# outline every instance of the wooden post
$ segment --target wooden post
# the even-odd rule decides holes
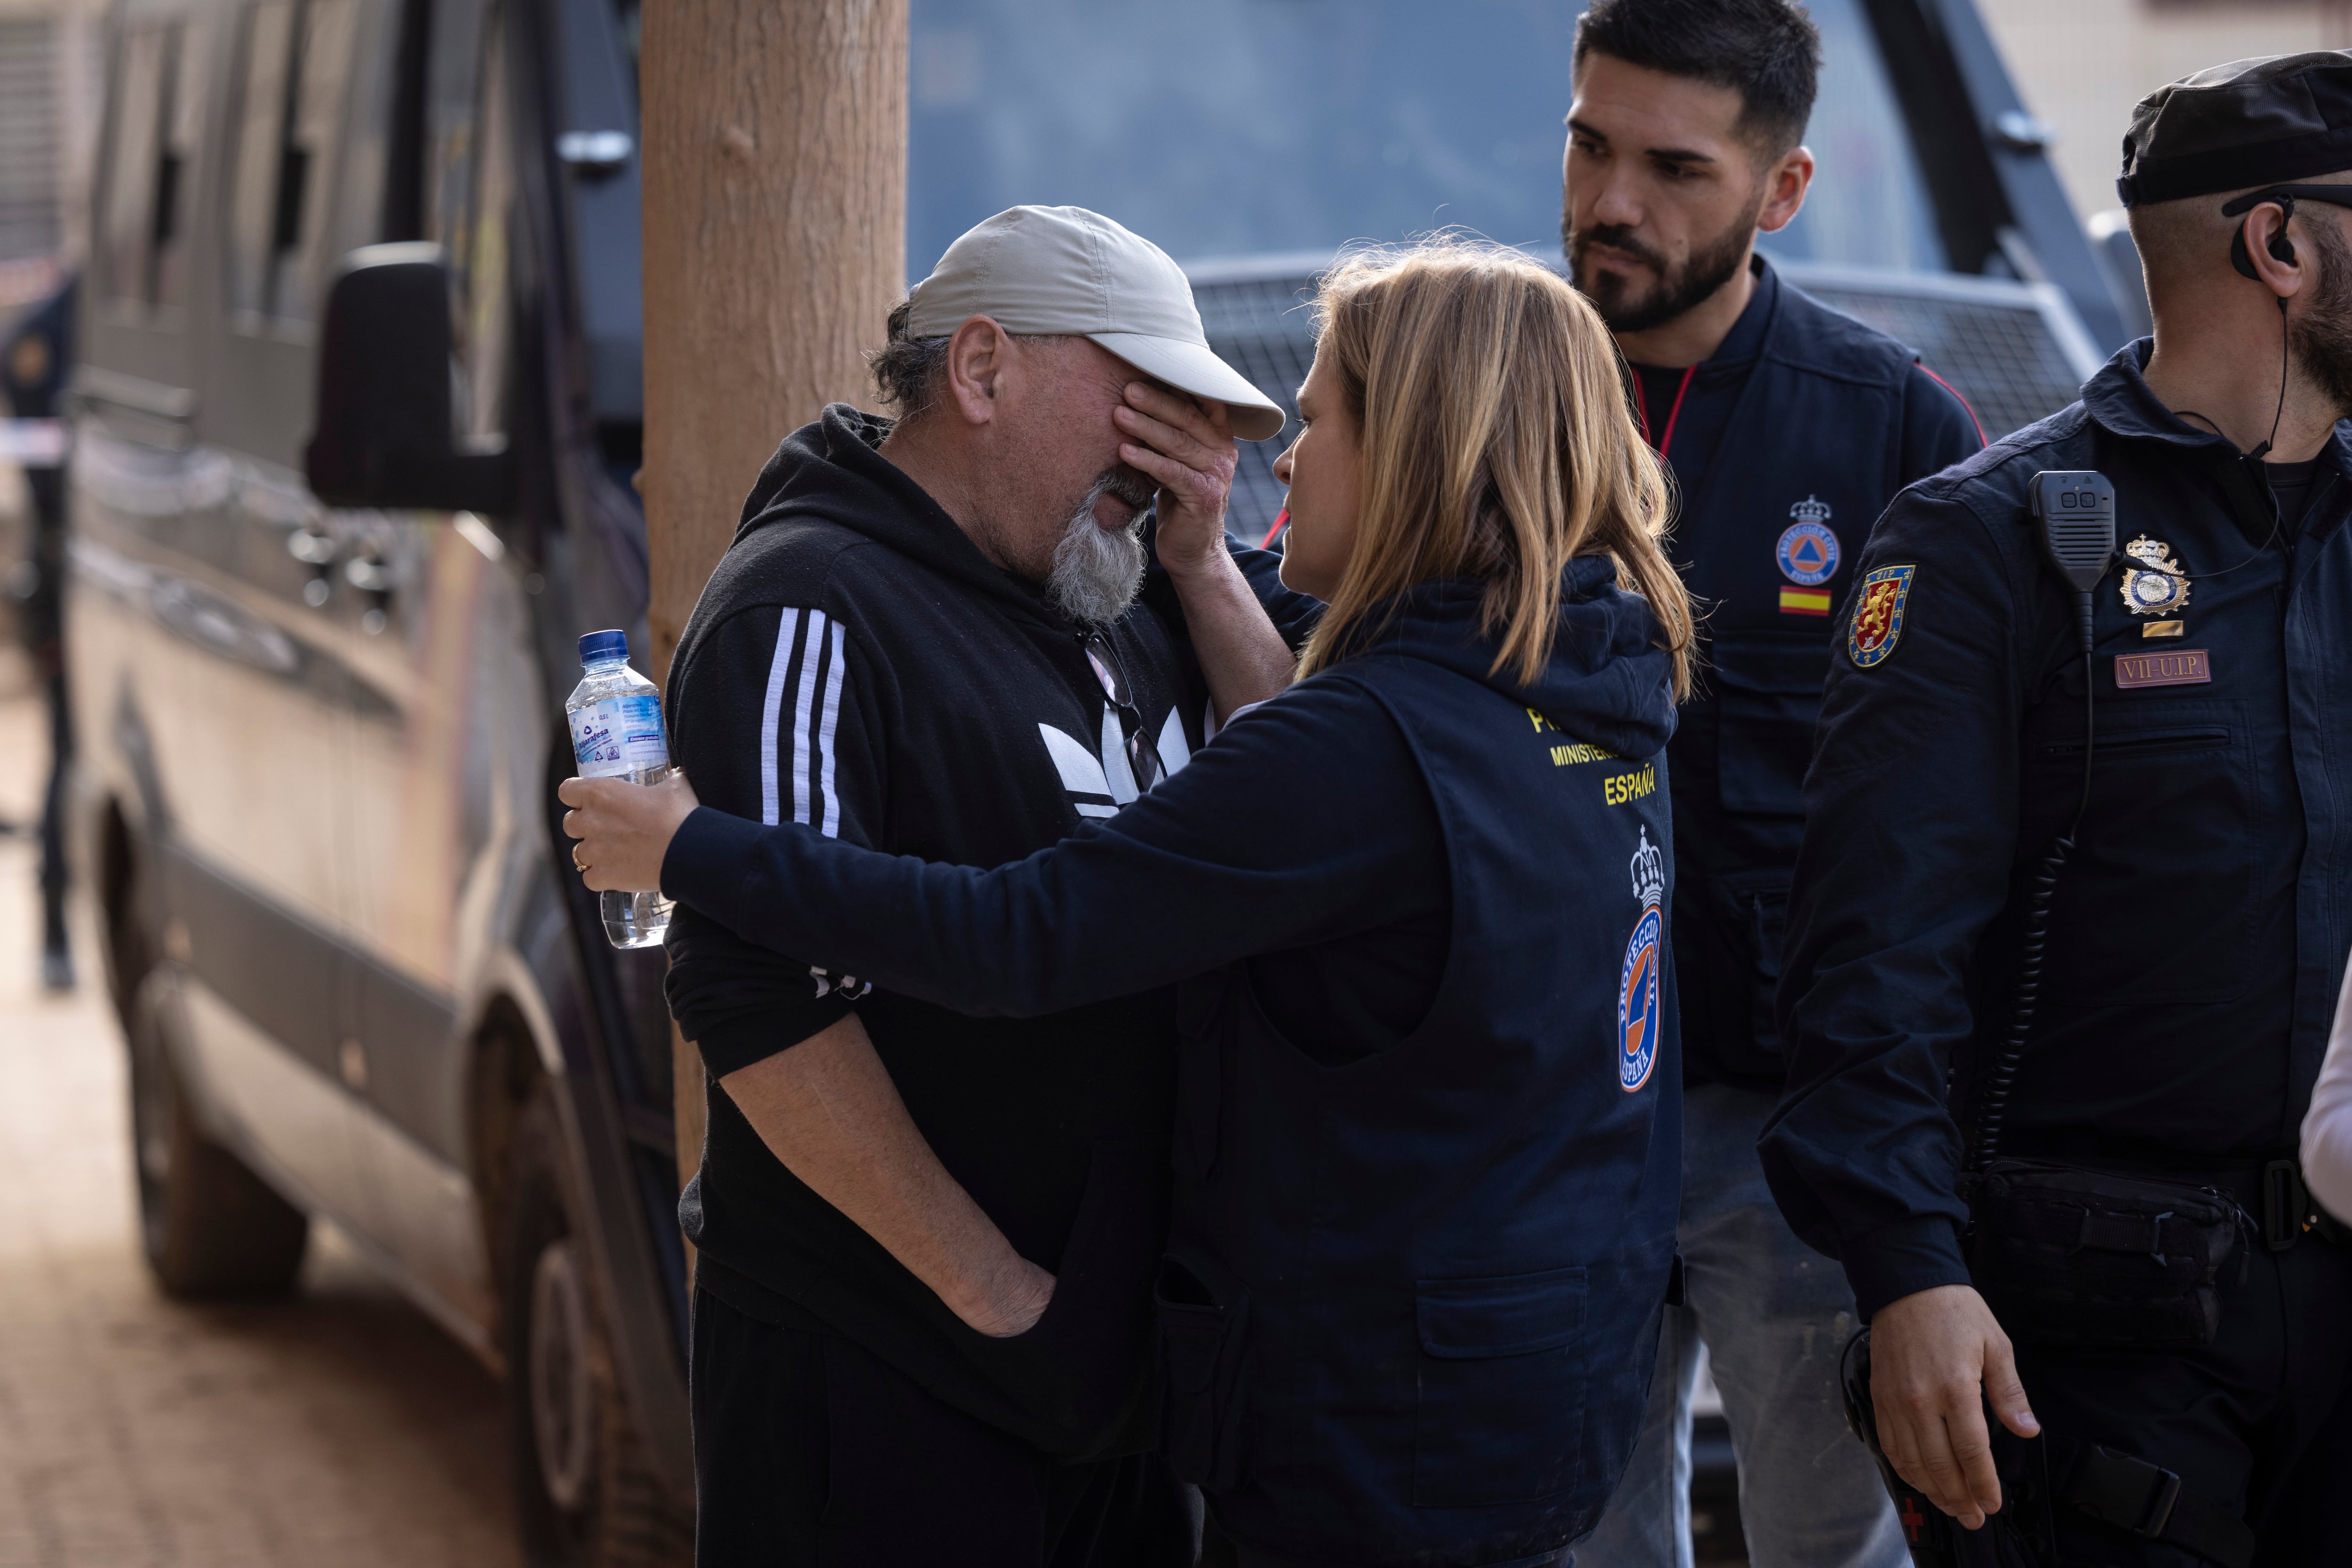
[[[908,0],[644,0],[641,41],[646,429],[644,489],[651,569],[650,664],[660,682],[702,586],[730,539],[745,494],[782,438],[835,400],[871,403],[865,353],[881,345],[887,312],[903,293]],[[674,1079],[681,1183],[698,1164],[704,1108],[699,1052],[674,1036]]]

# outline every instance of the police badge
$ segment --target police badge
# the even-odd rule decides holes
[[[2142,566],[2126,566],[2119,589],[2126,611],[2138,617],[2166,614],[2187,604],[2191,582],[2177,561],[2168,555],[2168,546],[2142,535],[2125,546],[2124,554]]]

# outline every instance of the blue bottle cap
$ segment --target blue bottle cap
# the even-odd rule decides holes
[[[579,656],[583,665],[626,659],[628,647],[625,632],[619,630],[603,630],[583,634],[578,641]]]

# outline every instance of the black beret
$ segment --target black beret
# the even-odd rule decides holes
[[[2126,207],[2296,180],[2352,169],[2352,51],[2319,51],[2235,61],[2201,71],[2160,88],[2137,104],[2123,146],[2123,170],[2116,190]]]

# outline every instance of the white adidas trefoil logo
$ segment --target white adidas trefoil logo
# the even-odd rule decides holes
[[[1139,797],[1116,711],[1107,704],[1103,707],[1097,751],[1072,735],[1050,724],[1039,722],[1038,729],[1061,780],[1080,818],[1107,819]],[[1155,742],[1162,763],[1171,776],[1189,762],[1189,750],[1180,716],[1171,708]]]

